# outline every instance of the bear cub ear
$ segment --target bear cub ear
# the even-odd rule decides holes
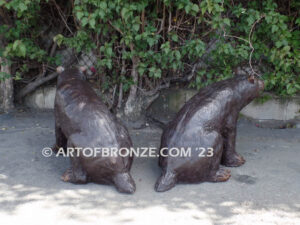
[[[80,66],[79,69],[82,73],[85,73],[87,71],[87,67],[85,66]]]
[[[64,67],[60,66],[59,65],[56,69],[56,72],[60,74],[65,70]]]
[[[255,79],[254,75],[252,75],[248,77],[248,81],[253,84],[255,80]]]

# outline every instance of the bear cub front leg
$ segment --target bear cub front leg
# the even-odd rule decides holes
[[[237,115],[235,114],[228,118],[227,125],[224,129],[222,133],[222,134],[224,141],[224,146],[221,162],[222,165],[229,167],[237,167],[242,165],[245,163],[245,159],[240,155],[236,152],[235,148],[236,140],[236,135]]]

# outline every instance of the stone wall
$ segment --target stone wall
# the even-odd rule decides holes
[[[258,103],[254,101],[247,106],[241,111],[241,115],[263,126],[278,128],[288,125],[300,127],[300,96],[292,97],[294,98],[282,99],[271,95],[271,99],[263,103]],[[184,104],[193,96],[198,92],[193,89],[177,89],[173,88],[162,91],[158,99],[156,99],[148,109],[147,114],[156,120],[166,123],[171,120]],[[29,107],[37,109],[53,109],[54,105],[55,94],[56,88],[54,86],[50,87],[41,88],[25,98],[25,104]]]
[[[279,127],[283,127],[289,124],[292,126],[300,126],[300,95],[292,98],[284,99],[271,95],[270,99],[263,103],[258,103],[257,101],[253,101],[248,105],[241,111],[241,115],[263,126],[272,127],[276,128]],[[155,119],[161,121],[166,122],[171,119],[174,115],[191,97],[197,93],[197,91],[193,89],[170,89],[162,92],[160,96],[151,106],[148,111],[148,115],[149,115]]]
[[[48,86],[50,87],[40,88],[36,90],[36,91],[29,95],[25,97],[25,105],[31,108],[40,109],[53,109],[54,107],[54,103],[56,88],[55,86]]]

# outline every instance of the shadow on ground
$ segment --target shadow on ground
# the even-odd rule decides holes
[[[134,224],[180,224],[184,223],[195,224],[259,224],[273,223],[300,224],[300,198],[299,194],[300,186],[300,129],[275,130],[269,129],[260,129],[244,121],[240,121],[238,129],[237,149],[247,160],[246,164],[239,168],[232,168],[232,178],[226,183],[205,183],[193,185],[178,185],[170,191],[163,193],[156,193],[153,188],[155,182],[160,173],[156,158],[136,158],[131,171],[137,185],[137,192],[133,195],[118,194],[114,187],[94,184],[76,185],[62,182],[59,177],[70,166],[67,158],[53,156],[48,158],[42,156],[41,152],[44,147],[52,146],[54,142],[54,120],[52,112],[19,112],[17,113],[0,115],[0,216],[8,225],[28,221],[34,224],[68,223],[92,224],[105,222],[115,224],[129,223]],[[141,130],[130,130],[135,147],[159,147],[161,130],[151,125]]]

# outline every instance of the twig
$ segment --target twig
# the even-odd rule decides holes
[[[119,108],[119,110],[122,106],[123,96],[123,84],[121,81],[119,88],[119,94],[117,108]],[[121,76],[125,76],[126,72],[126,62],[124,58],[122,58],[122,65],[121,72]],[[125,50],[125,46],[123,43],[122,48],[122,54],[124,54]]]
[[[66,27],[73,36],[74,34],[68,25],[64,15],[62,13],[60,8],[57,4],[55,0],[53,0],[53,2],[55,5],[61,18],[63,21]]]
[[[171,8],[170,6],[169,15],[169,21],[168,34],[172,29],[172,13]]]
[[[254,22],[251,28],[248,39],[249,44],[251,49],[252,49],[250,53],[249,60],[249,65],[253,73],[259,77],[261,76],[253,70],[252,63],[252,55],[255,49],[254,48],[252,44],[251,39],[252,33],[256,24],[265,16],[263,14],[259,19]]]
[[[163,89],[169,88],[170,86],[170,82],[167,83],[162,85],[161,85],[150,91],[146,91],[143,89],[139,87],[138,88],[144,96],[152,96],[154,95],[159,91]]]
[[[143,33],[144,32],[145,24],[145,9],[143,9],[141,17],[142,27],[141,32]]]
[[[252,25],[249,33],[248,40],[243,38],[231,35],[227,35],[225,29],[223,28],[224,33],[223,34],[224,37],[230,37],[245,41],[246,42],[248,43],[250,48],[251,48],[251,51],[249,57],[249,65],[251,69],[253,74],[258,76],[259,78],[260,76],[260,75],[254,71],[252,64],[252,57],[253,53],[255,50],[252,44],[251,39],[252,34],[255,27],[257,23],[258,23],[262,20],[261,19],[265,17],[265,15],[262,15],[260,18],[255,21]]]
[[[119,87],[119,94],[117,108],[119,108],[119,110],[122,106],[123,96],[123,83],[121,83]]]
[[[163,31],[165,23],[165,4],[163,4],[163,18],[161,20],[160,29],[155,33],[158,34],[162,31]]]
[[[19,101],[28,94],[35,90],[36,88],[40,86],[46,82],[51,80],[57,77],[58,75],[59,74],[55,72],[50,74],[49,75],[44,77],[40,77],[40,78],[35,80],[34,82],[30,83],[24,87],[24,88],[20,90],[17,96],[17,100]],[[69,61],[64,64],[64,67],[68,67],[74,62],[76,58],[73,55]]]
[[[72,10],[72,15],[75,27],[76,27],[76,30],[79,30],[80,28],[76,19],[75,14],[74,16],[74,11]],[[74,5],[74,0],[71,1],[72,5],[72,8],[73,10],[75,6]]]
[[[115,102],[115,97],[117,85],[114,85],[112,97],[112,100],[109,107],[108,108],[110,111],[113,107]]]
[[[118,27],[114,26],[110,20],[108,21],[110,25],[122,35],[123,35],[123,33]]]

